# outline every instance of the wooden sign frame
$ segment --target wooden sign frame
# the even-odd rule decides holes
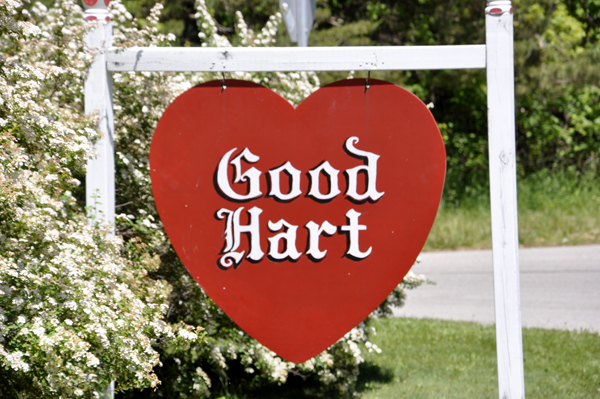
[[[491,215],[499,395],[500,399],[524,398],[524,381],[519,276],[515,133],[513,23],[513,12],[511,1],[488,1],[485,11],[486,31],[486,45],[361,47],[223,48],[131,48],[123,50],[111,47],[112,31],[110,23],[102,24],[87,35],[86,42],[89,47],[102,49],[91,66],[85,84],[85,112],[100,114],[99,128],[104,136],[94,145],[98,156],[88,162],[86,181],[87,204],[94,213],[94,220],[114,225],[115,211],[114,155],[114,117],[112,99],[112,72],[140,71],[201,71],[205,72],[268,71],[346,71],[468,69],[487,69],[487,83]],[[103,0],[86,9],[86,20],[105,20],[109,14]],[[106,392],[110,398],[112,388]]]

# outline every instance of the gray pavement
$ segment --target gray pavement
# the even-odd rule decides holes
[[[558,329],[586,329],[591,331],[600,332],[600,245],[520,249],[521,309],[523,326]],[[472,321],[483,323],[494,323],[494,308],[492,255],[490,250],[471,251],[431,252],[422,254],[420,263],[413,268],[414,273],[425,275],[437,284],[423,286],[408,292],[408,297],[405,307],[395,310],[395,316]]]

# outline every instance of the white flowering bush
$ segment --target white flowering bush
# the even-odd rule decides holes
[[[92,397],[114,379],[121,397],[195,398],[268,388],[297,380],[321,394],[334,393],[351,394],[363,350],[380,351],[368,338],[371,332],[367,319],[325,352],[299,366],[286,362],[242,332],[205,294],[186,272],[166,237],[154,205],[148,170],[148,149],[156,123],[167,105],[179,94],[200,82],[222,78],[209,73],[113,73],[114,91],[117,200],[116,238],[100,227],[86,225],[82,183],[87,159],[93,155],[89,142],[97,138],[94,119],[83,115],[83,79],[94,50],[83,47],[83,36],[90,25],[84,23],[81,8],[72,0],[59,0],[50,10],[38,3],[25,9],[18,0],[0,0],[0,197],[0,382],[0,397]],[[204,46],[272,46],[282,15],[273,15],[259,33],[249,29],[240,13],[236,14],[236,35],[232,40],[220,34],[203,0],[196,0],[196,15]],[[161,4],[152,9],[145,26],[141,29],[119,0],[110,2],[114,46],[170,46],[176,37],[158,33]],[[296,73],[236,73],[226,77],[248,80],[270,87],[296,105],[320,87],[316,73]],[[391,305],[400,305],[404,299],[404,289],[416,287],[425,279],[412,275],[394,292],[372,317],[389,315]],[[151,388],[140,392],[131,388]]]
[[[121,236],[111,237],[103,227],[86,225],[80,182],[84,176],[86,160],[92,155],[90,141],[97,137],[94,118],[84,118],[82,110],[82,82],[91,54],[83,50],[82,39],[85,30],[81,8],[71,1],[62,1],[50,10],[38,3],[27,11],[18,0],[0,0],[0,367],[0,397],[13,398],[29,397],[46,398],[94,397],[113,380],[118,380],[119,389],[154,387],[159,383],[154,371],[160,357],[153,344],[197,342],[200,336],[181,325],[171,326],[164,321],[169,290],[167,282],[148,278],[148,273],[157,269],[160,262],[136,237],[124,244]]]

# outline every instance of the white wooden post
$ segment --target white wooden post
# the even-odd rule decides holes
[[[89,32],[84,39],[89,49],[97,49],[98,53],[88,71],[84,86],[85,114],[99,114],[99,123],[98,127],[101,133],[101,137],[94,145],[95,157],[88,161],[86,179],[86,195],[87,219],[89,224],[97,223],[112,226],[110,235],[114,235],[115,206],[114,137],[114,121],[112,95],[112,75],[107,71],[106,56],[106,50],[112,45],[112,28],[109,21],[107,6],[110,1],[100,0],[85,0],[83,4],[86,9],[84,18],[89,21],[100,21],[99,26]],[[104,391],[100,393],[102,399],[114,399],[115,384],[113,380]]]
[[[524,399],[524,371],[523,364],[519,274],[516,169],[514,82],[513,26],[513,13],[511,1],[488,1],[486,11],[487,92],[488,104],[490,184],[495,305],[499,395],[500,399]]]
[[[296,13],[297,17],[296,19],[297,23],[298,45],[300,47],[308,47],[308,39],[310,34],[310,30],[309,26],[312,27],[313,20],[309,17],[309,11],[308,9],[310,0],[296,0]]]
[[[291,41],[298,44],[298,47],[308,47],[308,39],[312,29],[316,10],[316,0],[280,0],[279,3],[283,12],[283,16]]]
[[[88,208],[88,223],[96,223],[114,225],[115,205],[114,160],[114,142],[113,137],[114,123],[112,99],[112,76],[108,71],[106,65],[106,50],[111,46],[112,34],[112,26],[107,22],[108,16],[107,5],[101,0],[88,8],[85,15],[87,20],[95,20],[100,21],[100,25],[88,33],[85,39],[86,45],[92,49],[98,49],[99,52],[89,70],[85,82],[85,114],[98,114],[100,118],[98,127],[101,133],[101,138],[94,144],[95,157],[88,161],[86,180],[86,204]],[[88,4],[92,2],[88,0],[83,4]]]

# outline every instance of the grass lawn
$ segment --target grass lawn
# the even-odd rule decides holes
[[[539,174],[518,181],[519,237],[521,245],[526,247],[539,246],[570,245],[600,243],[600,180],[596,176],[589,174],[576,177],[568,174]],[[457,205],[442,203],[424,250],[471,249],[491,248],[491,235],[489,195],[482,194],[468,199]]]
[[[382,354],[371,353],[366,356],[366,362],[361,367],[358,387],[364,399],[407,398],[413,399],[426,398],[446,399],[455,398],[498,398],[494,326],[483,326],[475,323],[403,318],[380,319],[374,324],[379,333],[372,340],[384,350]],[[523,329],[526,398],[531,399],[600,398],[600,337],[594,333],[536,329]]]

